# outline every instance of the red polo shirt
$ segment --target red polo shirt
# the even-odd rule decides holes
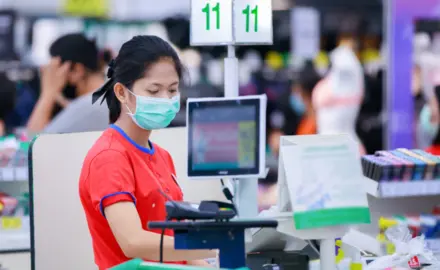
[[[159,190],[161,190],[174,200],[182,201],[183,195],[176,181],[174,165],[171,157],[167,151],[150,142],[150,149],[138,145],[125,134],[123,130],[113,124],[101,136],[89,151],[83,164],[79,185],[80,198],[84,209],[93,244],[95,262],[100,270],[104,270],[129,260],[124,254],[118,244],[112,232],[104,215],[104,207],[120,202],[133,202],[136,206],[144,229],[160,234],[160,230],[149,230],[146,225],[151,221],[162,221],[166,219],[165,204],[166,200]],[[166,235],[173,235],[173,231],[166,231]]]

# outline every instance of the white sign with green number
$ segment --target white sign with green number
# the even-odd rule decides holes
[[[272,44],[273,39],[272,18],[272,9],[271,0],[234,0],[234,7],[233,11],[234,21],[234,35],[236,44]]]
[[[273,37],[272,20],[272,9],[271,0],[191,0],[191,20],[190,24],[191,34],[191,45],[195,46],[206,45],[223,45],[246,44],[272,44]]]
[[[296,229],[310,229],[341,225],[370,223],[370,215],[366,192],[363,185],[363,177],[358,142],[347,135],[314,135],[310,136],[294,136],[282,137],[281,141],[279,173],[283,174],[283,179],[287,184]]]
[[[232,9],[232,0],[191,0],[191,12],[190,31],[191,45],[224,45],[233,44]]]

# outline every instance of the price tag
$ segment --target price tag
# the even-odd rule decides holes
[[[66,0],[64,7],[64,12],[73,15],[81,16],[98,17],[105,17],[108,15],[109,7],[109,0]]]
[[[232,0],[192,0],[191,4],[190,38],[192,46],[203,45],[224,45],[233,44],[232,9]]]
[[[20,229],[22,226],[22,222],[21,218],[15,217],[4,217],[0,218],[0,228],[4,230],[13,230]]]
[[[233,16],[234,20],[234,31],[235,43],[240,44],[273,44],[272,8],[272,0],[234,0]]]
[[[14,172],[13,168],[7,167],[3,168],[0,169],[1,170],[2,178],[3,181],[13,181],[14,179]]]
[[[27,181],[28,179],[28,168],[26,167],[16,167],[15,170],[15,176],[16,180],[21,181]]]

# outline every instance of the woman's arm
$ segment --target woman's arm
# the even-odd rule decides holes
[[[147,260],[156,261],[160,261],[160,254],[159,250],[160,244],[160,234],[146,231],[143,229],[139,215],[135,206],[132,202],[121,202],[111,205],[105,208],[104,212],[111,229],[118,243],[125,255],[130,258],[141,258]],[[174,238],[169,236],[164,236],[163,243],[163,259],[170,262],[181,261],[190,261],[216,257],[216,252],[207,250],[196,250],[190,251],[174,249]]]
[[[192,261],[188,261],[188,265],[195,266],[200,266],[206,268],[216,268],[214,267],[204,260],[194,260]]]

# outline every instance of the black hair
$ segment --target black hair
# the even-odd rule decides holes
[[[95,41],[93,40],[89,40],[84,34],[80,33],[73,33],[62,36],[53,42],[50,47],[49,52],[52,57],[60,57],[62,62],[69,61],[73,63],[79,63],[84,65],[85,67],[93,72],[96,72],[100,70],[100,53]]]
[[[308,96],[311,96],[314,88],[321,78],[319,74],[317,72],[312,62],[306,62],[304,68],[300,71],[297,82],[301,87],[303,92]]]
[[[101,103],[106,100],[110,112],[109,119],[111,124],[117,121],[121,112],[121,105],[119,101],[116,97],[113,90],[115,84],[119,82],[129,89],[133,86],[134,82],[144,76],[146,70],[152,65],[164,58],[170,58],[173,62],[179,79],[182,79],[184,69],[176,51],[172,47],[169,43],[156,36],[143,35],[141,36],[136,36],[123,44],[116,58],[110,62],[107,74],[109,80],[97,91],[93,94],[93,103],[103,95]]]
[[[12,112],[15,106],[16,96],[17,96],[16,91],[16,87],[15,83],[10,80],[4,73],[0,73],[0,120],[4,120],[7,116],[9,114]]]

